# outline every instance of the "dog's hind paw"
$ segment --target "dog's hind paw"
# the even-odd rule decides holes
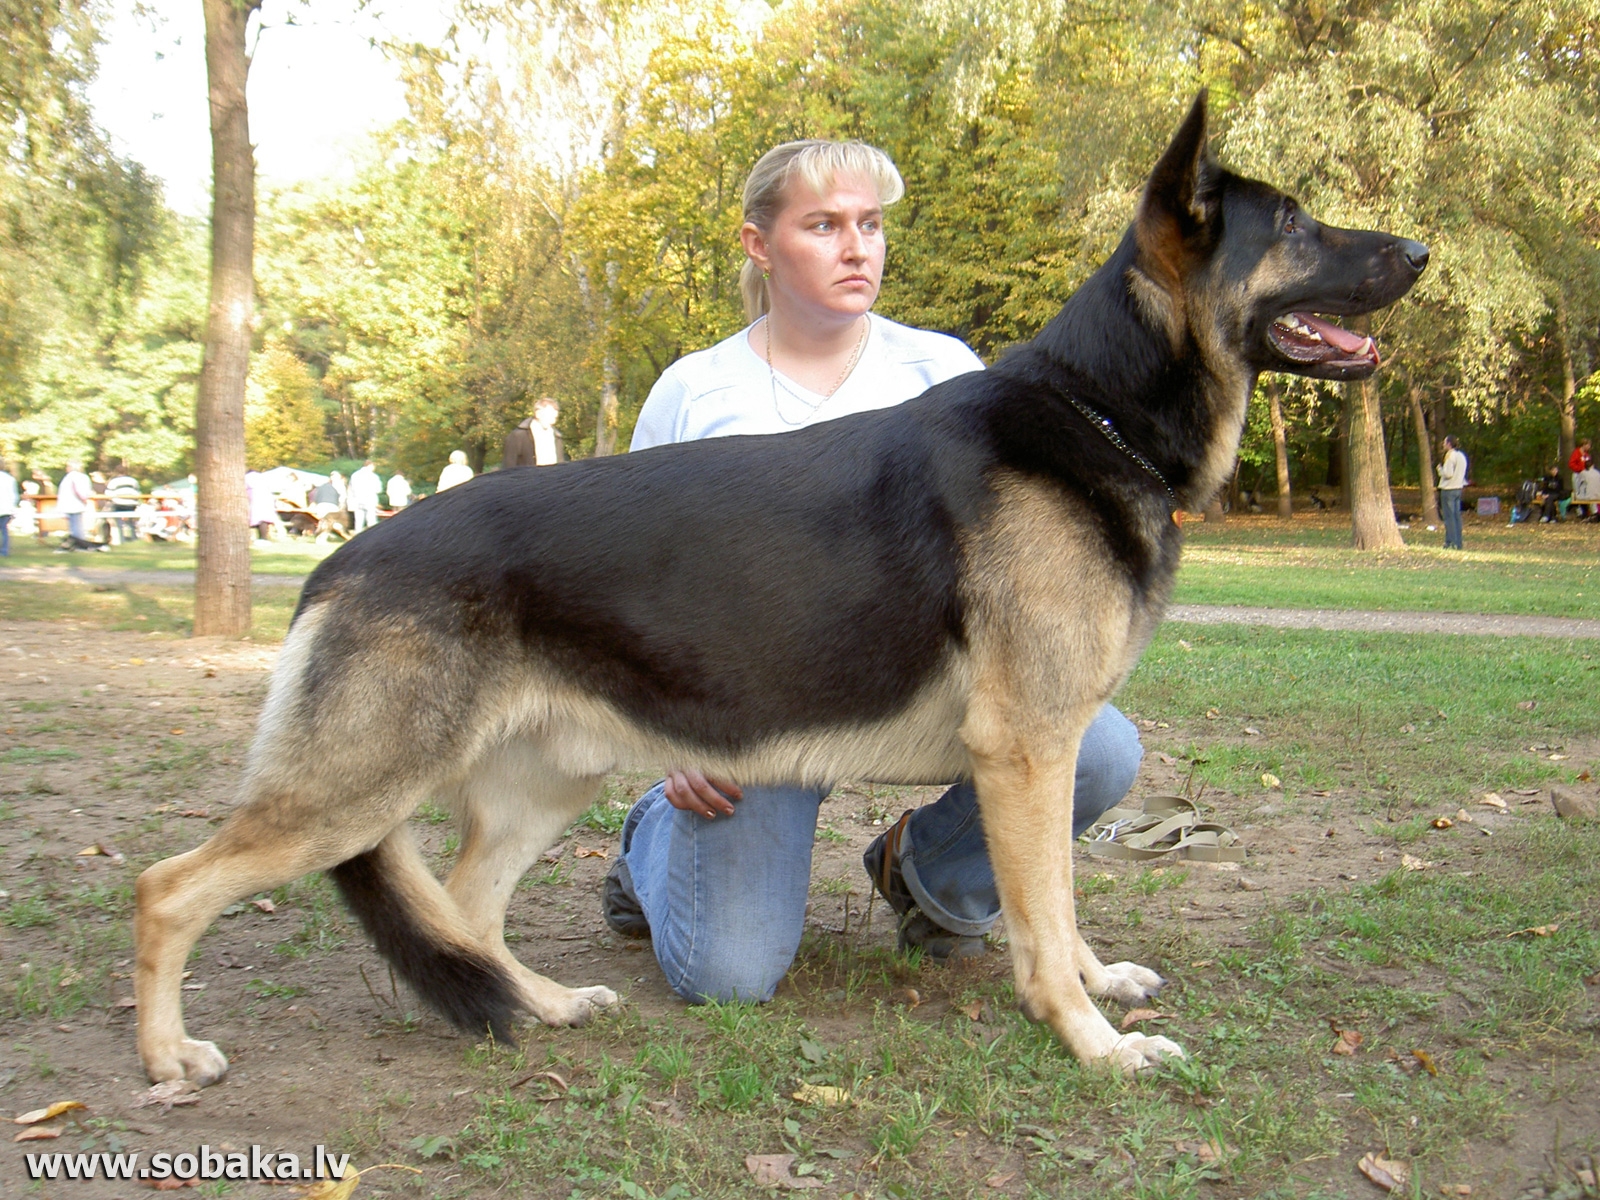
[[[1113,1047],[1106,1061],[1114,1068],[1126,1074],[1133,1074],[1154,1068],[1165,1058],[1171,1057],[1183,1059],[1187,1057],[1181,1046],[1164,1037],[1130,1033],[1119,1038]]]
[[[210,1086],[223,1078],[229,1069],[228,1061],[214,1043],[185,1038],[169,1049],[145,1055],[146,1072],[152,1083],[162,1083],[181,1079],[189,1081],[200,1087]]]
[[[543,1003],[533,1008],[534,1014],[544,1025],[566,1027],[580,1027],[587,1024],[598,1013],[619,1003],[619,997],[611,989],[601,986],[574,989],[561,989],[565,994],[554,1003]]]
[[[1127,1007],[1136,1006],[1155,997],[1166,982],[1157,972],[1130,961],[1108,964],[1104,969],[1109,978],[1104,985],[1096,994]]]

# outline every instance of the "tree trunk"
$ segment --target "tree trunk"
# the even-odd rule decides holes
[[[1346,402],[1349,415],[1347,433],[1350,502],[1354,547],[1361,550],[1398,549],[1404,546],[1395,517],[1389,477],[1378,385],[1372,377],[1346,385]],[[1351,329],[1360,334],[1370,333],[1370,322],[1364,317],[1351,322]]]
[[[1426,417],[1421,401],[1421,388],[1414,384],[1408,390],[1410,403],[1419,449],[1419,468],[1422,503],[1422,521],[1424,525],[1436,527],[1441,524],[1430,435]]]
[[[1559,402],[1560,429],[1559,440],[1559,460],[1562,471],[1568,473],[1568,483],[1571,487],[1571,477],[1568,465],[1576,445],[1575,384],[1575,373],[1567,327],[1567,317],[1564,296],[1557,295],[1555,328],[1563,372],[1562,392]]]
[[[1266,385],[1270,418],[1274,441],[1277,487],[1277,504],[1279,518],[1286,520],[1292,519],[1293,512],[1291,486],[1287,453],[1285,425],[1282,413],[1280,386],[1273,380]]]
[[[614,354],[608,349],[603,360],[601,396],[597,415],[595,448],[594,453],[596,457],[610,456],[616,453],[619,416],[618,381],[618,365]]]
[[[194,633],[239,637],[249,633],[251,617],[250,536],[245,488],[244,395],[251,346],[253,307],[254,162],[248,128],[246,26],[260,0],[203,0],[213,157],[212,262],[203,365],[197,394],[195,438],[197,531]]]

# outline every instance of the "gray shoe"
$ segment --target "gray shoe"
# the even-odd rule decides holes
[[[625,860],[619,857],[607,873],[603,883],[602,914],[607,925],[621,936],[636,939],[648,939],[651,935],[649,924],[634,892],[631,876]]]

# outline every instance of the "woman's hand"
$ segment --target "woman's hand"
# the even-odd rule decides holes
[[[667,772],[664,791],[669,802],[678,809],[695,813],[710,819],[718,815],[730,815],[734,813],[733,801],[742,799],[742,789],[730,781],[711,779],[697,770],[673,769]]]

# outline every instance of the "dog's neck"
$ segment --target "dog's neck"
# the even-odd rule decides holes
[[[1131,283],[1137,252],[1131,230],[1112,257],[1069,299],[1063,309],[1037,337],[1005,360],[1003,369],[1017,370],[1057,395],[1067,390],[1110,419],[1124,440],[1153,464],[1171,487],[1181,507],[1194,511],[1207,505],[1225,481],[1236,456],[1248,400],[1256,382],[1256,372],[1242,368],[1233,378],[1223,379],[1211,370],[1180,317],[1176,339]]]

